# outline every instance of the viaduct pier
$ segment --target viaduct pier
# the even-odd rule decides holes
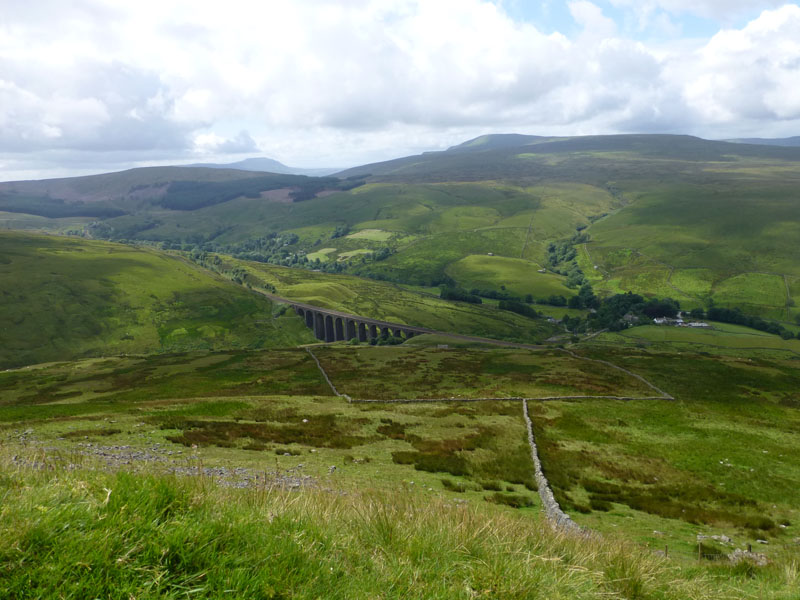
[[[318,339],[325,342],[346,341],[356,339],[360,342],[366,342],[374,338],[378,338],[384,335],[407,339],[419,334],[430,333],[437,333],[435,330],[367,318],[294,301],[272,294],[261,292],[273,300],[289,305],[297,314],[305,320],[306,326],[310,328]]]

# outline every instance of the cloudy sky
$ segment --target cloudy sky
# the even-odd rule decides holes
[[[643,132],[688,133],[708,138],[800,136],[800,4],[783,0],[141,0],[0,0],[0,180],[51,177],[117,170],[133,166],[209,161],[228,162],[254,156],[269,156],[295,166],[348,166],[446,147],[487,132],[513,132],[546,135]]]

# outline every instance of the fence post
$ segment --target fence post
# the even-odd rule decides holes
[[[701,561],[702,559],[702,546],[701,542],[698,542],[698,561]]]
[[[665,544],[665,557],[668,557],[668,545]]]
[[[749,542],[747,545],[747,552],[750,553],[752,552],[752,546]]]

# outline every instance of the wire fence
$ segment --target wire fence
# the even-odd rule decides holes
[[[800,561],[800,541],[796,541],[792,543],[761,545],[748,544],[744,547],[739,547],[731,548],[729,552],[709,552],[710,548],[701,544],[697,544],[695,555],[698,561],[726,561],[746,559],[761,560],[769,560],[771,556],[786,555],[797,556]],[[656,549],[657,553],[664,556],[670,556],[671,551],[668,545],[664,545],[662,549]]]

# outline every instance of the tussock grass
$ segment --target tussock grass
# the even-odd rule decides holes
[[[615,540],[570,536],[551,530],[548,525],[481,503],[474,506],[455,505],[413,493],[339,492],[312,490],[291,493],[276,489],[236,490],[222,488],[203,478],[186,479],[81,470],[18,470],[4,455],[0,480],[0,596],[11,598],[157,597],[162,598],[477,598],[694,598],[733,597],[737,579],[721,585],[704,572],[678,569],[665,560]],[[796,578],[795,563],[774,574],[775,580]]]

